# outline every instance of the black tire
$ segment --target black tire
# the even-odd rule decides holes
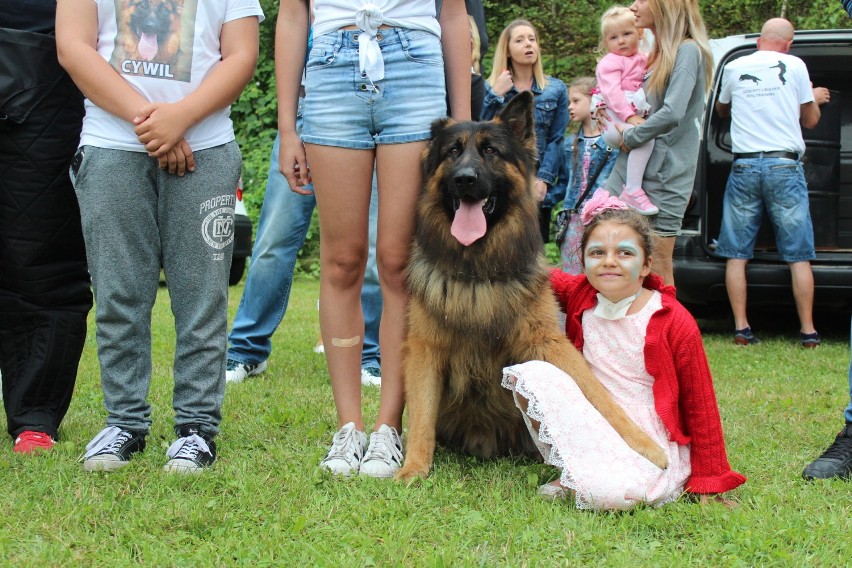
[[[233,286],[239,283],[242,278],[245,271],[246,263],[246,258],[234,258],[231,265],[229,277],[229,285]]]

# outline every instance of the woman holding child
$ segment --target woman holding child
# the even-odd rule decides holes
[[[674,285],[672,259],[675,237],[680,228],[693,187],[700,133],[697,125],[703,112],[712,74],[712,59],[707,36],[697,0],[637,0],[629,7],[636,19],[636,27],[652,31],[655,39],[649,58],[643,88],[651,104],[652,113],[644,123],[623,132],[622,152],[606,185],[610,193],[620,194],[626,181],[627,152],[655,139],[655,145],[644,174],[642,186],[649,199],[660,211],[653,219],[654,230],[658,238],[654,259],[653,271],[661,276],[667,285]]]

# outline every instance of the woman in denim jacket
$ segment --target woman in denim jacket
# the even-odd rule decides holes
[[[568,123],[568,93],[563,81],[544,75],[536,29],[527,20],[513,20],[502,32],[496,46],[491,75],[486,82],[486,92],[481,113],[481,120],[491,120],[502,107],[521,91],[533,91],[535,102],[535,127],[539,158],[539,167],[536,178],[535,188],[541,208],[540,221],[542,235],[545,242],[549,241],[551,211],[556,202],[553,189],[561,166],[564,142],[564,133]]]

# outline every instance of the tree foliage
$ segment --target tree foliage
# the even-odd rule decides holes
[[[596,61],[599,55],[595,50],[599,40],[600,16],[606,8],[618,3],[604,0],[591,0],[584,2],[569,0],[517,0],[511,3],[500,0],[483,0],[488,20],[487,24],[492,50],[501,31],[513,19],[521,18],[531,21],[539,31],[546,73],[567,81],[577,76],[593,74]],[[700,0],[703,16],[710,36],[714,38],[759,31],[764,21],[773,17],[787,17],[797,29],[815,29],[848,28],[852,23],[838,0]],[[490,72],[490,57],[485,58],[484,72]]]

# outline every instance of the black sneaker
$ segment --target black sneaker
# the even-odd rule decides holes
[[[760,339],[755,336],[754,335],[750,327],[738,330],[735,330],[734,339],[734,343],[741,346],[753,345],[761,343]]]
[[[178,429],[178,439],[167,449],[167,456],[170,458],[163,470],[181,473],[196,473],[213,464],[216,458],[216,446],[212,436],[202,432],[200,426],[196,424],[184,425]]]
[[[847,424],[844,429],[840,431],[834,442],[824,453],[805,468],[802,475],[807,480],[837,478],[847,479],[852,478],[852,424]]]
[[[99,433],[86,447],[86,452],[82,458],[84,471],[114,471],[127,465],[133,455],[145,449],[145,433],[129,431],[115,426],[108,426]]]

